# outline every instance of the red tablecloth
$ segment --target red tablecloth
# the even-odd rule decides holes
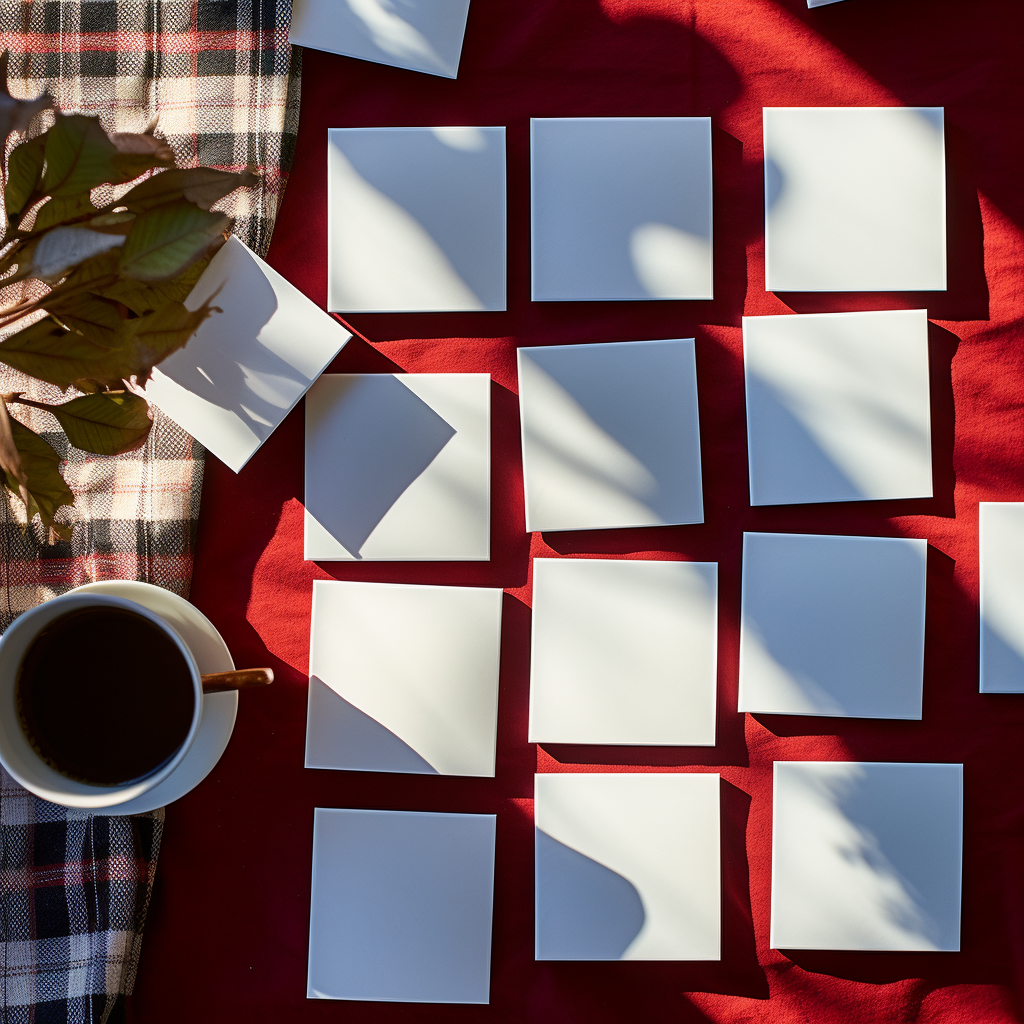
[[[977,507],[979,500],[1024,500],[1021,414],[1024,187],[1020,0],[850,0],[810,11],[798,0],[473,0],[459,78],[455,82],[306,50],[298,154],[269,262],[320,304],[326,297],[326,139],[329,126],[508,125],[509,312],[358,316],[353,323],[371,342],[353,339],[333,365],[333,371],[473,371],[493,374],[493,560],[483,564],[307,564],[302,561],[302,412],[297,409],[238,477],[210,458],[192,597],[221,629],[240,664],[271,663],[279,677],[271,692],[243,694],[237,729],[222,763],[202,786],[170,809],[133,1012],[144,1023],[328,1021],[735,1022],[1005,1022],[1024,1013],[1024,697],[977,693]],[[331,578],[504,587],[505,598],[497,778],[488,780],[306,770],[302,767],[311,579]],[[780,953],[768,949],[772,763],[776,759],[848,759],[964,762],[966,793],[963,948],[960,954]],[[610,766],[639,771],[720,771],[724,778],[724,951],[721,963],[534,963],[532,949],[532,776],[535,771],[585,771]],[[750,509],[747,497],[740,316],[759,314],[927,306],[931,318],[936,495],[933,499]],[[533,746],[526,742],[531,554],[710,559],[721,565],[720,740],[715,748],[665,749]],[[305,982],[313,807],[317,806],[497,812],[498,842],[491,1006],[465,1007],[306,1001]],[[947,113],[951,281],[947,293],[867,295],[774,295],[764,292],[761,111],[763,105],[901,105],[943,105]],[[745,716],[735,713],[740,550],[744,529],[924,537],[930,542],[924,722]],[[712,115],[714,127],[716,297],[713,302],[530,303],[528,236],[528,120],[531,115]],[[707,523],[688,527],[529,535],[524,533],[514,355],[516,345],[679,337],[696,336]]]

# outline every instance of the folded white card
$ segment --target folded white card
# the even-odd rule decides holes
[[[763,109],[766,215],[766,288],[770,291],[871,291],[946,290],[945,178],[943,116],[942,107],[812,107]]]
[[[774,766],[771,920],[771,947],[777,949],[912,951],[959,951],[960,925],[962,853],[962,764],[831,762],[776,762]]]
[[[980,573],[980,692],[1024,693],[1024,502],[981,502],[979,506]]]
[[[489,558],[490,432],[489,428],[490,378],[489,374],[326,374],[311,387],[306,399],[305,466],[305,558],[312,560],[485,560]]]
[[[237,473],[245,465],[351,337],[348,332],[233,236],[217,253],[184,304],[195,310],[208,300],[223,311],[211,314],[184,348],[173,353],[156,368],[144,394],[147,398]]]
[[[598,529],[696,523],[703,522],[696,372],[693,339],[592,344],[518,349],[518,359],[527,531]]]
[[[506,304],[505,128],[501,127],[439,127],[431,128],[331,128],[328,143],[328,309],[341,312],[395,312],[505,310]]]
[[[397,4],[388,0],[293,0],[289,40],[294,45],[299,45],[405,69],[453,78],[457,75],[470,0],[401,0]]]
[[[889,719],[921,719],[922,709],[927,543],[922,539],[786,534],[746,533],[743,544],[739,686],[738,710],[742,712]]]
[[[494,776],[502,590],[498,589],[409,585],[317,580],[313,585],[313,595],[305,767],[429,774],[479,776]]]
[[[742,318],[751,505],[759,505],[929,497],[932,493],[927,312],[922,310],[751,317]]]
[[[434,1003],[488,1003],[489,995],[495,836],[495,815],[315,808],[314,817],[313,856],[307,998]]]
[[[533,300],[712,299],[712,170],[710,117],[625,117],[621,118],[532,118],[531,129],[532,293]]]
[[[649,745],[715,745],[716,716],[717,608],[717,565],[713,563],[609,559],[535,559],[533,563],[533,608],[529,742]]]
[[[719,774],[645,773],[536,774],[535,778],[535,956],[537,960],[720,960],[721,904],[720,857],[720,778]]]

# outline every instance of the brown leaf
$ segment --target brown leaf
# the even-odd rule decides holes
[[[213,204],[239,187],[251,186],[259,180],[257,175],[248,169],[244,172],[234,173],[206,167],[184,169],[172,169],[155,174],[131,189],[118,203],[136,212],[141,212],[152,207],[183,198],[206,210],[210,209]]]
[[[13,436],[12,421],[8,411],[6,401],[0,399],[0,467],[7,478],[8,486],[18,494],[27,505],[30,499],[27,486],[28,480],[24,467]],[[10,486],[13,480],[14,486]]]
[[[162,163],[174,164],[174,153],[167,143],[151,134],[121,133],[110,134],[111,141],[119,153],[138,155],[151,156]]]
[[[117,455],[137,448],[144,443],[152,425],[152,416],[146,399],[129,392],[119,391],[84,395],[62,404],[48,407],[63,428],[71,444],[82,450],[99,455]]]
[[[9,417],[9,424],[27,481],[25,485],[28,495],[27,501],[22,495],[17,481],[4,469],[6,485],[25,500],[27,517],[30,521],[38,512],[44,527],[68,540],[71,535],[71,528],[54,522],[54,516],[63,505],[74,506],[74,495],[60,474],[60,456],[44,439],[15,419]]]

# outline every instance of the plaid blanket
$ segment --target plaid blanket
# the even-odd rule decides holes
[[[286,0],[6,0],[0,7],[0,48],[11,52],[9,89],[26,98],[48,89],[62,110],[97,114],[108,131],[141,131],[154,119],[182,166],[206,165],[235,170],[254,164],[263,171],[262,184],[230,195],[220,206],[236,218],[236,232],[258,253],[265,254],[290,163],[298,119],[298,55],[287,43],[290,3]],[[84,815],[37,800],[0,771],[0,1018],[3,1024],[105,1022],[123,1017],[125,995],[131,991],[162,830],[163,812],[129,818]],[[51,545],[37,523],[25,530],[23,507],[0,496],[0,628],[24,610],[82,583],[109,578],[143,579],[187,596],[202,478],[203,450],[188,434],[159,413],[144,449],[112,459],[72,450],[50,414],[29,410],[24,422],[44,435],[66,459],[65,473],[76,498],[71,541]],[[55,391],[0,368],[0,389],[30,391],[34,398],[53,400]]]

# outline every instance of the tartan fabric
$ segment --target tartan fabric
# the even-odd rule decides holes
[[[32,97],[47,89],[60,109],[98,115],[107,131],[141,131],[157,118],[157,132],[170,142],[180,166],[213,166],[232,171],[255,165],[263,174],[258,186],[237,191],[217,205],[236,218],[235,232],[259,253],[265,255],[291,160],[298,119],[298,54],[288,42],[289,0],[5,0],[0,6],[0,49],[10,50],[9,89],[14,96]],[[127,818],[84,815],[33,798],[0,771],[0,1020],[4,1024],[112,1021],[124,1013],[123,995],[131,991],[162,830],[163,811]],[[50,413],[20,407],[17,416],[47,439],[65,459],[64,474],[76,497],[76,508],[61,513],[72,527],[71,541],[51,544],[38,522],[26,524],[22,504],[0,493],[0,627],[5,628],[20,612],[82,583],[111,578],[141,579],[187,596],[202,480],[203,448],[160,412],[144,448],[115,458],[93,456],[71,448]],[[0,366],[0,391],[25,391],[41,402],[70,397]]]

